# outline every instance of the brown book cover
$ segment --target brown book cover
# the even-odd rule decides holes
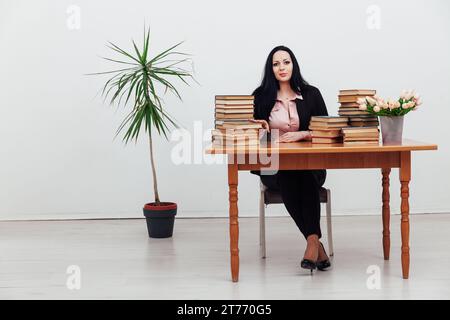
[[[362,127],[351,127],[349,128],[343,129],[342,132],[344,136],[349,135],[347,136],[362,135],[372,135],[379,134],[379,131],[377,127],[372,127],[376,129],[372,130],[356,130],[359,128],[364,128]],[[347,130],[349,129],[356,129],[354,130]]]
[[[340,129],[345,128],[349,127],[347,126],[349,125],[344,125],[341,127],[330,127],[316,126],[313,124],[311,122],[308,128],[310,130],[330,131],[342,130]]]
[[[340,103],[340,107],[342,108],[353,107],[357,107],[358,109],[359,105],[358,103],[350,102],[347,103],[343,102],[344,103]]]
[[[212,141],[221,141],[219,142],[223,144],[230,143],[245,143],[254,144],[258,139],[257,137],[253,138],[247,138],[235,137],[231,138],[225,137],[221,137],[213,136],[212,139]]]
[[[368,121],[351,121],[351,126],[361,127],[366,126],[377,126],[379,125],[378,121],[372,121],[374,122]]]
[[[369,95],[339,95],[338,98],[338,102],[345,103],[356,103],[359,98],[363,98]]]
[[[224,100],[253,100],[254,98],[254,96],[250,95],[215,95],[215,99]]]
[[[350,122],[355,121],[378,121],[378,117],[376,116],[369,116],[365,115],[363,116],[354,116],[349,118]]]
[[[343,138],[346,139],[362,140],[367,139],[371,139],[375,138],[378,139],[379,137],[379,135],[374,134],[370,134],[360,135],[362,134],[347,135],[343,134]]]
[[[343,144],[346,145],[379,145],[379,141],[344,141]]]
[[[216,110],[217,108],[224,109],[231,109],[229,110],[236,109],[253,109],[254,107],[254,105],[252,104],[238,104],[234,105],[222,104],[216,104],[215,106]]]
[[[322,128],[340,128],[348,126],[348,122],[347,121],[343,122],[333,122],[335,123],[322,122],[310,121],[310,126]]]
[[[339,123],[348,121],[348,119],[347,117],[335,116],[312,116],[310,121],[319,122],[334,123],[338,122]]]
[[[332,138],[337,137],[341,137],[342,135],[343,134],[339,131],[334,131],[336,130],[330,131],[324,131],[319,130],[315,130],[311,131],[312,138],[319,137],[317,138],[324,137]]]
[[[369,114],[367,111],[343,111],[339,110],[338,113],[339,115],[346,116],[354,115],[357,116]]]
[[[379,139],[379,137],[345,137],[344,135],[344,140],[345,142],[352,141],[378,141]]]
[[[250,123],[244,124],[229,123],[225,123],[221,126],[226,129],[257,129],[262,128],[262,125],[259,123],[254,123],[248,122]]]
[[[376,90],[372,89],[341,89],[343,90],[339,90],[339,95],[359,95],[372,96],[376,94]]]
[[[218,124],[228,123],[239,124],[253,124],[247,119],[215,119],[215,123]]]
[[[229,128],[227,129],[220,129],[212,130],[211,134],[258,134],[259,132],[259,128],[240,129]]]
[[[343,131],[361,131],[365,132],[370,131],[368,132],[376,130],[377,131],[379,130],[378,127],[370,126],[367,126],[363,127],[348,127],[343,129]]]
[[[338,111],[354,111],[365,112],[367,115],[367,111],[359,109],[359,106],[355,106],[351,107],[340,107],[339,106]],[[372,114],[371,116],[373,116]]]
[[[216,119],[253,119],[253,113],[251,113],[227,114],[216,113]]]
[[[253,109],[227,109],[217,108],[214,110],[218,113],[228,114],[237,113],[253,113]]]
[[[255,146],[259,145],[259,140],[235,141],[229,141],[217,140],[213,140],[212,143],[213,145],[222,146]]]
[[[312,143],[338,143],[342,142],[342,137],[330,138],[317,138],[313,137],[312,139]]]
[[[226,105],[224,106],[233,105],[240,105],[253,106],[254,104],[253,100],[228,100],[219,99],[215,100],[215,102],[216,105]]]

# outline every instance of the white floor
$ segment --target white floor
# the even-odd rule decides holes
[[[176,219],[174,237],[165,239],[149,239],[144,219],[127,220],[32,221],[0,222],[0,299],[350,299],[450,299],[450,214],[411,215],[411,267],[409,280],[401,279],[399,215],[391,216],[391,261],[383,261],[381,241],[381,217],[373,216],[333,217],[335,254],[332,271],[317,272],[312,276],[298,267],[306,244],[290,217],[267,218],[267,259],[259,259],[258,218],[240,218],[240,282],[232,283],[230,273],[228,219]],[[67,272],[68,266],[78,266],[80,271],[80,289],[69,289],[66,283],[72,284],[76,274]]]

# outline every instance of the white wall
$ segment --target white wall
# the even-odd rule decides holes
[[[156,53],[182,40],[187,40],[179,49],[194,54],[196,78],[201,84],[188,87],[176,82],[184,98],[183,103],[172,96],[166,96],[167,110],[192,132],[194,121],[201,121],[204,129],[213,127],[214,94],[250,94],[260,81],[264,62],[270,50],[279,43],[290,47],[296,55],[306,79],[321,90],[330,114],[337,114],[337,91],[343,88],[376,88],[381,96],[394,97],[404,88],[414,88],[423,95],[424,104],[421,110],[407,115],[404,130],[405,137],[439,144],[439,151],[413,153],[410,207],[412,213],[449,212],[449,128],[448,121],[450,106],[450,3],[446,1],[253,1],[84,1],[0,1],[0,157],[0,219],[86,218],[103,217],[142,217],[142,205],[153,200],[148,144],[144,137],[136,144],[124,146],[120,139],[112,140],[125,112],[103,103],[97,93],[106,78],[85,76],[86,73],[109,70],[114,66],[101,60],[100,56],[112,56],[104,44],[109,40],[129,49],[133,37],[140,42],[145,20],[151,27],[151,52]],[[178,202],[178,217],[226,216],[228,208],[226,166],[201,164],[173,165],[170,154],[176,143],[157,138],[156,157],[161,200]],[[378,214],[381,210],[381,173],[377,170],[329,170],[326,185],[333,191],[333,209],[335,214]],[[240,216],[257,215],[258,179],[255,175],[244,172],[239,174]],[[391,177],[391,204],[393,213],[399,213],[398,170],[393,170]],[[371,15],[365,12],[371,4],[380,8],[380,29],[370,29],[366,24]],[[66,13],[71,4],[80,8],[80,29],[70,29],[67,25],[73,17],[73,11]],[[281,206],[271,206],[269,214],[287,214]]]

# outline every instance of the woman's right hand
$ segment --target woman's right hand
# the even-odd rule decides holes
[[[270,132],[270,128],[268,122],[265,120],[259,120],[253,119],[249,119],[251,122],[256,123],[260,123],[262,124],[262,128],[266,130],[268,131],[266,132]]]

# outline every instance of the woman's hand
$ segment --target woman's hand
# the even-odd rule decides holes
[[[275,142],[294,142],[298,141],[303,140],[308,137],[310,135],[308,131],[297,131],[295,132],[288,132],[280,136],[278,140]]]
[[[262,128],[266,130],[268,131],[266,132],[270,132],[270,128],[268,122],[265,120],[259,120],[253,119],[249,119],[250,121],[254,123],[258,123],[262,124]]]

